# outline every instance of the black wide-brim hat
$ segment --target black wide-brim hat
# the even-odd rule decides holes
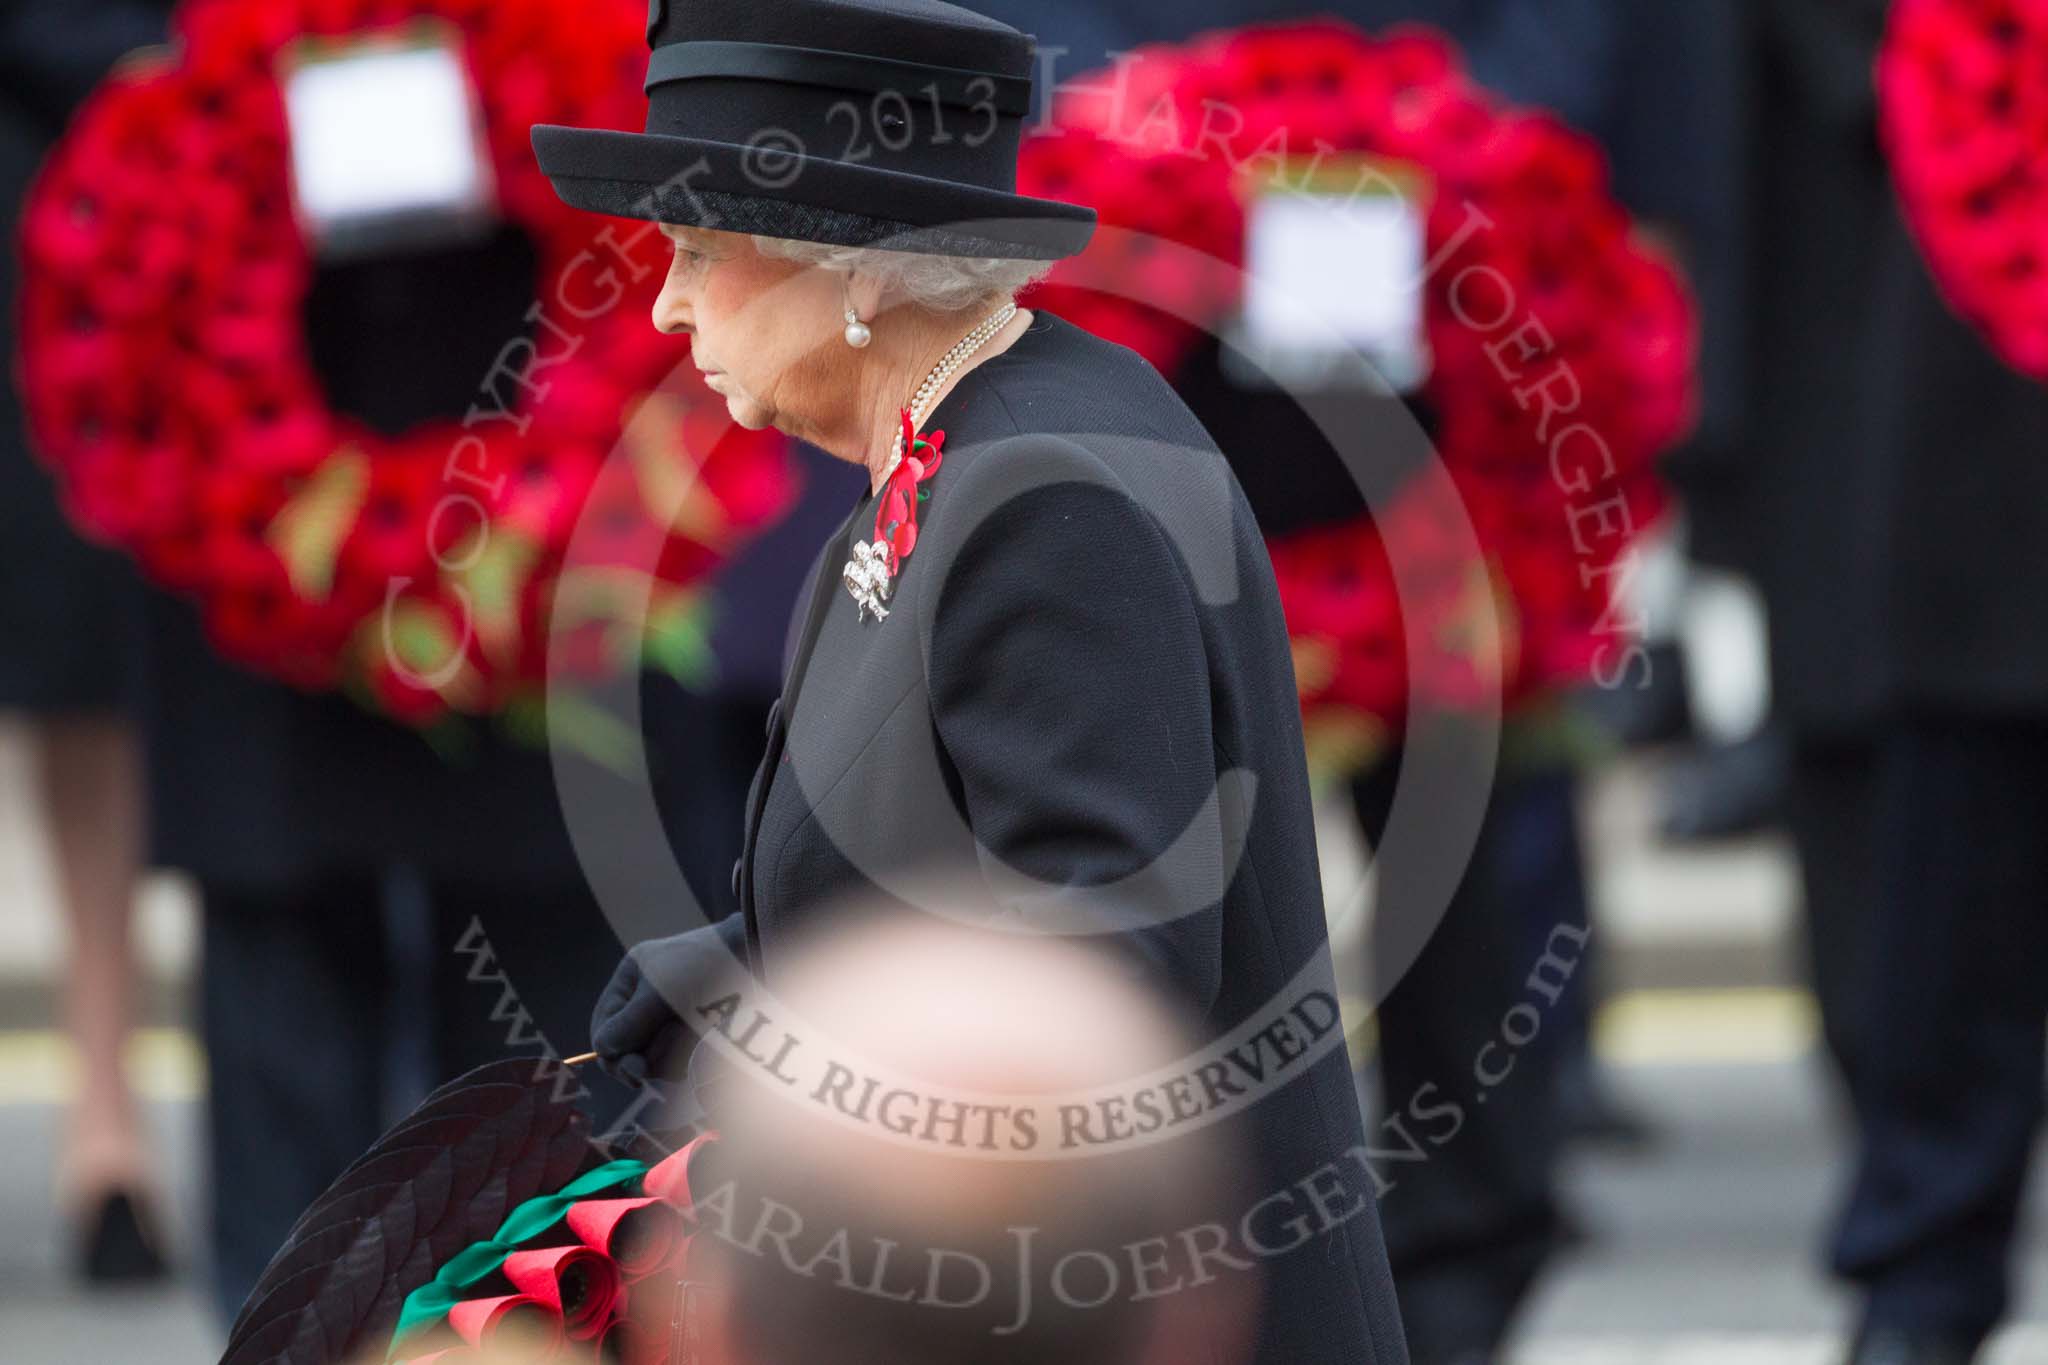
[[[963,256],[1050,260],[1078,253],[1088,242],[1097,216],[1091,208],[1016,193],[1016,163],[1032,95],[1036,40],[1016,29],[940,0],[650,0],[647,125],[644,134],[537,124],[531,134],[538,162],[565,203],[617,216],[824,243]]]

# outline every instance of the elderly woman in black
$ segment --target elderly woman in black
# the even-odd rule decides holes
[[[647,134],[536,127],[534,147],[561,196],[580,208],[661,223],[675,254],[652,314],[658,329],[691,337],[690,356],[743,426],[773,426],[869,471],[866,491],[820,556],[793,624],[785,683],[747,814],[736,917],[633,950],[597,1008],[592,1042],[610,1066],[634,1078],[676,1064],[704,986],[734,958],[773,990],[778,965],[808,933],[876,900],[919,901],[920,873],[970,868],[998,930],[1083,936],[1180,1009],[1212,1045],[1181,1077],[1079,1118],[1064,1139],[1112,1144],[1159,1126],[1223,1119],[1245,1158],[1203,1229],[1160,1229],[1160,1252],[1141,1251],[1148,1294],[1193,1289],[1230,1275],[1255,1277],[1262,1302],[1250,1356],[1262,1365],[1389,1365],[1406,1360],[1374,1208],[1376,1186],[1330,992],[1318,870],[1287,634],[1259,530],[1214,443],[1155,371],[1133,353],[1013,301],[1016,291],[1090,238],[1092,211],[1015,194],[1015,157],[1030,99],[1035,47],[1026,34],[935,0],[653,0]]]

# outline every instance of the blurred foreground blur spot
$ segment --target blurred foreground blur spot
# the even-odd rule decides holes
[[[741,1067],[712,1101],[726,1163],[699,1202],[700,1234],[713,1233],[719,1348],[734,1365],[914,1365],[955,1361],[1124,1365],[1249,1359],[1248,1330],[1257,1301],[1257,1272],[1218,1254],[1206,1267],[1190,1250],[1220,1248],[1219,1204],[1233,1157],[1214,1126],[1164,1141],[1077,1155],[1059,1141],[1056,1097],[1113,1091],[1174,1063],[1192,1048],[1169,1014],[1092,949],[1023,935],[981,932],[863,913],[868,928],[820,941],[772,983],[780,1067]],[[813,1053],[799,1081],[798,1053]]]

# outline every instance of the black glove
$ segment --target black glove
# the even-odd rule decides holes
[[[734,951],[732,934],[717,925],[707,925],[673,937],[646,941],[632,948],[622,960],[594,1008],[591,1024],[591,1046],[608,1072],[636,1086],[650,1078],[674,1076],[686,1061],[698,1037],[677,1011],[688,1012],[740,987],[743,973]]]

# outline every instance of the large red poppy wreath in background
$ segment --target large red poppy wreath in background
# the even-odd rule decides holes
[[[21,368],[33,439],[54,471],[71,515],[89,534],[130,552],[153,579],[197,601],[216,646],[235,660],[308,689],[346,688],[403,720],[492,713],[540,694],[552,628],[569,659],[603,671],[649,658],[683,671],[701,661],[700,581],[744,536],[785,507],[793,479],[780,438],[736,430],[681,360],[680,344],[649,329],[641,284],[666,266],[660,235],[574,211],[559,202],[530,155],[529,126],[541,121],[637,129],[644,119],[642,7],[628,0],[195,0],[177,11],[171,55],[117,71],[87,103],[49,161],[24,211]],[[329,407],[311,361],[301,311],[316,265],[292,209],[279,61],[322,40],[417,34],[424,24],[455,43],[474,89],[501,212],[531,238],[539,261],[531,350],[480,381],[470,417],[383,436]],[[628,460],[606,461],[634,416]],[[565,556],[580,517],[574,564]]]
[[[1027,141],[1021,174],[1028,192],[1091,203],[1114,232],[1055,273],[1035,299],[1175,372],[1202,329],[1220,324],[1242,294],[1247,189],[1269,186],[1320,156],[1359,152],[1391,163],[1420,184],[1429,260],[1423,307],[1434,369],[1421,396],[1437,417],[1436,445],[1453,491],[1414,489],[1373,518],[1281,538],[1270,545],[1287,611],[1310,736],[1341,744],[1385,736],[1416,705],[1457,709],[1503,694],[1511,701],[1593,676],[1627,686],[1630,637],[1615,601],[1620,558],[1661,505],[1652,460],[1687,432],[1695,408],[1695,310],[1677,271],[1645,242],[1613,198],[1599,148],[1549,115],[1505,106],[1469,79],[1448,40],[1413,28],[1375,39],[1335,21],[1225,31],[1140,51],[1119,84],[1104,73],[1075,80],[1052,111],[1053,132]],[[1403,614],[1419,612],[1426,653],[1409,658]],[[1480,556],[1459,552],[1458,504],[1476,528]],[[1153,250],[1152,238],[1185,245],[1225,268],[1190,267],[1191,253]],[[1390,554],[1414,569],[1406,602],[1396,596]],[[1473,629],[1487,613],[1500,629]]]

